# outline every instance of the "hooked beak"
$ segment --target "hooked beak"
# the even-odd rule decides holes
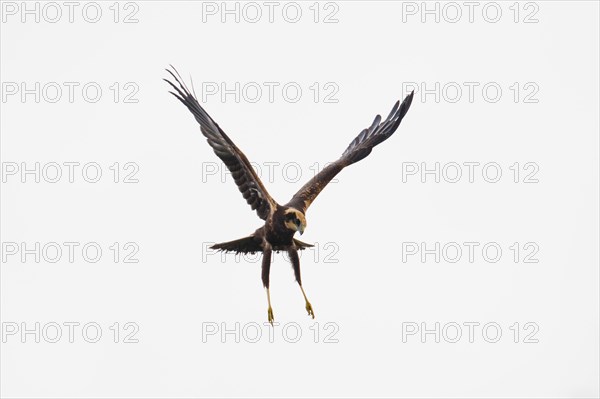
[[[303,234],[304,230],[304,226],[300,225],[301,226],[298,226],[297,230],[300,234],[301,235]]]

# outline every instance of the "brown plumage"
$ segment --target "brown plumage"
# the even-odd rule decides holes
[[[302,187],[286,205],[280,205],[270,196],[246,157],[213,119],[209,116],[186,86],[177,71],[172,67],[173,71],[166,69],[178,85],[164,79],[174,90],[170,92],[186,106],[200,125],[200,129],[215,153],[224,163],[231,173],[238,188],[249,205],[265,223],[251,235],[237,240],[213,245],[213,249],[246,253],[263,252],[262,281],[267,291],[268,303],[268,319],[272,324],[273,318],[269,290],[269,276],[272,251],[286,251],[290,258],[296,279],[301,289],[306,302],[306,310],[314,319],[314,312],[302,287],[298,251],[313,246],[295,239],[294,235],[297,231],[302,234],[306,226],[305,213],[314,200],[323,189],[342,169],[359,161],[369,155],[373,148],[391,136],[396,130],[410,107],[414,92],[407,96],[402,103],[397,102],[384,122],[378,114],[370,127],[362,131],[350,144],[339,159],[326,167]]]

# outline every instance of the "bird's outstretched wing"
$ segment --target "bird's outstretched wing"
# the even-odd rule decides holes
[[[326,167],[319,173],[305,184],[293,197],[286,205],[305,212],[314,200],[323,189],[343,168],[359,161],[369,155],[374,147],[387,139],[395,132],[403,118],[409,109],[413,98],[414,92],[405,98],[401,105],[398,100],[394,106],[388,117],[382,122],[381,116],[377,115],[369,128],[363,130],[350,144],[339,159]]]
[[[247,158],[217,124],[200,105],[195,96],[191,93],[174,67],[170,66],[173,70],[166,69],[173,78],[178,86],[167,79],[163,79],[176,91],[169,91],[186,106],[200,125],[201,131],[216,154],[224,163],[231,173],[237,186],[252,209],[256,211],[259,217],[264,220],[277,209],[277,204],[269,194],[260,180]]]

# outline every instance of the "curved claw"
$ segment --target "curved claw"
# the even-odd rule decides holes
[[[309,316],[312,316],[313,320],[315,317],[314,312],[311,304],[307,300],[306,305],[306,309],[308,313]]]
[[[273,326],[274,318],[273,311],[271,307],[269,307],[268,310],[268,319],[269,323]]]

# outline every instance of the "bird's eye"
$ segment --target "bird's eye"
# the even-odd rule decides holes
[[[295,223],[298,227],[300,224],[300,220],[299,219],[295,219]]]

